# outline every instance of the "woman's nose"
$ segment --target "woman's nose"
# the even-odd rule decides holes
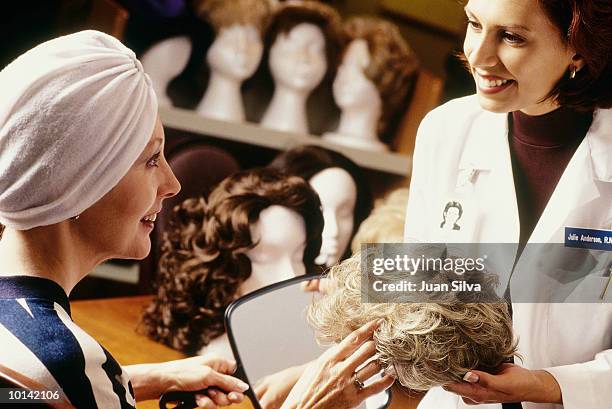
[[[161,184],[159,191],[160,191],[159,195],[164,198],[174,197],[181,189],[181,185],[168,164],[164,160],[166,169],[164,173],[164,179],[165,177],[164,183]]]
[[[470,35],[466,36],[466,42],[465,40],[464,50],[470,66],[484,68],[496,66],[499,60],[497,54],[497,46],[494,38],[483,33],[478,34],[480,35]]]

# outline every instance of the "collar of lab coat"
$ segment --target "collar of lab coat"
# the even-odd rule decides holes
[[[494,113],[485,111],[479,120],[473,122],[473,128],[470,133],[470,139],[466,143],[459,165],[459,170],[491,170],[496,162],[508,160],[509,151],[508,140],[508,117],[506,113]],[[593,178],[601,181],[612,182],[612,123],[612,109],[597,109],[594,113],[593,121],[581,145],[587,144],[578,148],[578,152],[585,148],[589,151]]]
[[[585,139],[589,145],[592,163],[593,177],[598,180],[608,182],[612,182],[612,109],[599,109],[594,112],[594,119]]]

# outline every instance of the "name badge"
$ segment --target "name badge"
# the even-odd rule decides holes
[[[612,230],[588,229],[581,228],[565,227],[565,246],[567,247],[582,248],[596,250],[612,251]]]

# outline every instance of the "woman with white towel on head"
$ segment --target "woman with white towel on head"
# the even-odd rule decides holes
[[[148,77],[133,52],[114,38],[96,31],[85,31],[48,41],[23,54],[0,72],[0,319],[0,365],[28,378],[50,391],[59,391],[72,406],[79,408],[135,408],[135,400],[155,399],[168,390],[196,391],[214,387],[223,392],[198,395],[196,401],[201,406],[209,408],[241,401],[248,385],[230,376],[236,363],[221,358],[206,356],[164,363],[121,367],[106,350],[72,321],[68,296],[73,287],[98,264],[110,258],[143,259],[150,251],[150,235],[163,200],[176,194],[181,188],[163,156],[164,132],[157,114],[157,100]]]

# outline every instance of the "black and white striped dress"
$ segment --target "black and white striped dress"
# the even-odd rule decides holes
[[[75,408],[95,408],[114,409],[135,408],[135,401],[132,387],[126,374],[114,358],[99,344],[72,321],[68,299],[63,289],[55,282],[41,278],[21,276],[0,277],[0,364],[23,374],[43,385],[50,390],[62,391]]]

